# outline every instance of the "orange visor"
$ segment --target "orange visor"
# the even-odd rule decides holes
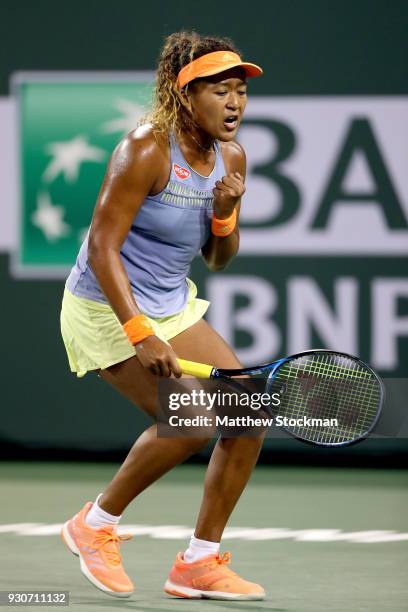
[[[260,67],[252,63],[243,62],[238,54],[230,51],[217,51],[202,56],[183,67],[178,74],[177,83],[180,90],[188,83],[197,78],[215,75],[231,68],[238,67],[242,67],[245,71],[247,77],[256,77],[261,75],[263,71]]]

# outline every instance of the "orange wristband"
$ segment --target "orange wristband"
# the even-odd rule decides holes
[[[223,219],[218,219],[213,215],[212,220],[211,230],[214,235],[220,237],[225,237],[231,234],[235,230],[237,215],[235,207],[233,211],[229,218]]]
[[[153,329],[145,315],[140,314],[133,317],[122,326],[131,344],[136,344],[141,341],[150,336],[156,335]]]

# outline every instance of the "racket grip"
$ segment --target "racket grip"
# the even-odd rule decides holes
[[[209,379],[214,369],[211,365],[180,359],[177,360],[184,374],[193,376],[198,378],[202,378]]]

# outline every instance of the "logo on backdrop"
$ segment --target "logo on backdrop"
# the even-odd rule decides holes
[[[247,151],[248,163],[247,192],[241,212],[243,226],[241,252],[252,254],[393,254],[408,254],[408,177],[403,160],[408,157],[408,98],[398,97],[367,97],[257,98],[248,104],[245,121],[239,132],[239,140]]]
[[[404,161],[408,156],[408,103],[404,97],[366,97],[304,98],[257,97],[250,100],[239,136],[248,157],[247,190],[241,210],[241,254],[256,255],[399,255],[408,253],[408,178]],[[18,253],[14,261],[14,271],[21,276],[65,276],[88,229],[92,213],[110,154],[122,136],[135,127],[150,100],[152,84],[148,76],[141,81],[131,81],[118,75],[101,77],[61,76],[52,79],[28,75],[16,79],[21,158],[21,221]],[[191,175],[189,170],[174,163],[174,172],[183,181]]]
[[[88,75],[89,79],[80,74],[63,73],[52,77],[27,73],[15,76],[13,85],[18,101],[19,142],[21,163],[20,172],[21,187],[19,243],[12,265],[12,271],[16,276],[64,278],[75,260],[79,247],[87,233],[93,210],[111,153],[121,138],[134,128],[146,110],[152,91],[151,73],[144,73],[142,80],[128,76],[120,78],[120,74]]]

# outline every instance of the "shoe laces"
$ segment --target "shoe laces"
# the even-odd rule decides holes
[[[217,563],[217,564],[222,565],[229,564],[231,561],[231,553],[229,552],[225,552],[222,556],[218,555],[217,556],[215,559]]]
[[[107,528],[98,529],[98,533],[96,534],[91,546],[97,550],[103,550],[109,563],[116,566],[120,565],[121,561],[121,555],[119,551],[119,541],[131,540],[133,534],[125,534],[119,535],[111,529]]]
[[[231,553],[229,552],[225,552],[222,556],[218,555],[214,558],[211,564],[212,567],[214,563],[218,566],[224,566],[224,571],[226,571],[229,575],[233,576],[237,576],[238,575],[229,568],[225,567],[227,565],[231,562]]]

